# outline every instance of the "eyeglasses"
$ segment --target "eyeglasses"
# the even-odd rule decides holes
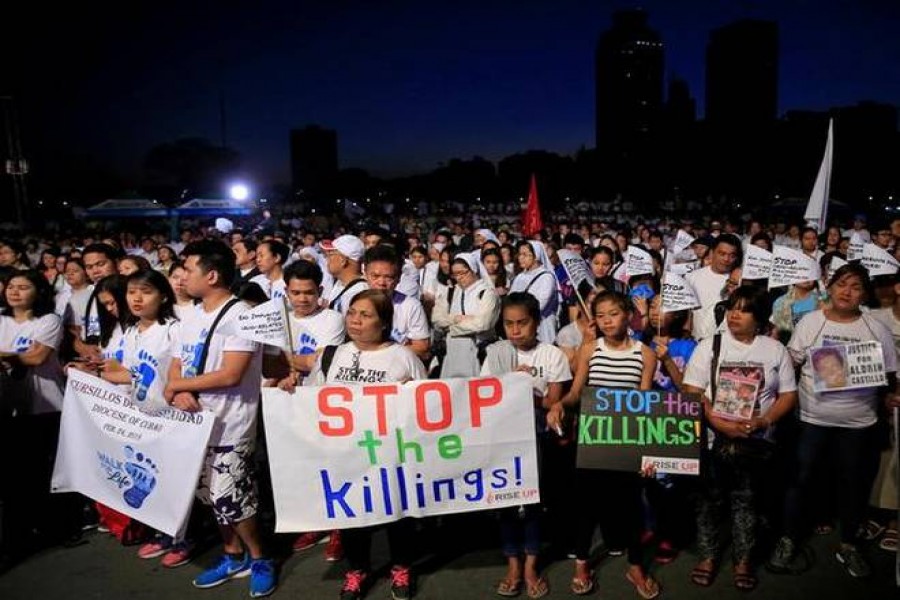
[[[464,276],[470,273],[472,271],[466,270],[452,270],[451,269],[450,274],[455,277],[459,277]]]

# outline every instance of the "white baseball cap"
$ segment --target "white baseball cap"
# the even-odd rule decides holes
[[[362,258],[364,253],[364,244],[358,237],[351,235],[344,235],[332,240],[325,240],[321,242],[320,246],[323,251],[336,251],[350,260],[359,262]]]

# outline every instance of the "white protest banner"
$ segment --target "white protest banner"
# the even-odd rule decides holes
[[[683,230],[679,229],[671,248],[671,252],[673,255],[677,255],[681,253],[691,245],[695,240],[695,238]]]
[[[849,246],[847,254],[847,261],[854,261],[861,260],[864,248],[865,242],[864,238],[857,232],[854,230],[850,237]]]
[[[595,284],[595,277],[586,260],[576,253],[565,249],[560,249],[557,254],[574,288],[577,290],[583,281],[587,281],[592,288]]]
[[[662,313],[699,308],[701,304],[692,285],[686,281],[683,277],[673,273],[667,272],[664,277],[662,296]]]
[[[320,387],[298,387],[293,395],[275,388],[263,388],[263,405],[278,532],[326,530],[359,527],[394,521],[406,517],[420,517],[523,505],[539,501],[534,415],[521,401],[532,396],[530,379],[520,372],[497,377],[419,381],[362,385],[333,384]]]
[[[817,392],[824,392],[882,386],[887,384],[882,348],[880,342],[868,341],[846,344],[840,344],[817,347],[808,349],[810,362],[813,373],[813,389]]]
[[[651,274],[655,271],[652,258],[650,254],[638,246],[629,246],[626,254],[625,263],[625,271],[628,278],[636,275]]]
[[[817,261],[801,252],[784,246],[776,245],[774,249],[772,267],[768,285],[769,289],[777,287],[810,281],[818,281],[820,274],[820,268]]]
[[[290,349],[284,298],[274,298],[238,315],[237,318],[223,323],[216,332],[235,336],[284,349]]]
[[[173,537],[181,538],[187,523],[207,445],[214,423],[214,415],[205,412],[189,413],[170,408],[153,415],[144,414],[116,385],[73,369],[69,373],[61,420],[59,443],[52,480],[52,492],[78,492]]]
[[[746,249],[741,279],[752,280],[769,278],[771,273],[773,260],[773,254],[764,249],[753,244],[749,244]]]
[[[886,250],[872,243],[864,244],[861,263],[868,271],[871,277],[883,275],[895,275],[900,267],[900,263]]]
[[[691,261],[693,262],[673,263],[669,263],[666,267],[666,271],[678,275],[683,276],[691,272],[700,268],[699,261]]]
[[[826,228],[833,154],[833,123],[830,118],[824,154],[810,198],[803,218],[819,232],[824,232]]]
[[[827,279],[830,279],[835,271],[842,266],[849,263],[837,256],[833,256],[827,268]]]

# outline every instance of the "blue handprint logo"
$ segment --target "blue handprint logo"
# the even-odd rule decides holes
[[[132,486],[123,493],[123,498],[128,505],[134,508],[140,508],[146,499],[155,487],[158,469],[151,459],[140,452],[136,452],[131,446],[125,446],[124,451],[126,459],[125,470],[130,477]]]
[[[150,387],[157,377],[159,366],[158,360],[143,349],[139,351],[137,356],[139,363],[137,367],[132,369],[132,374],[136,400],[139,402],[146,400]]]
[[[299,355],[307,355],[315,353],[317,346],[317,340],[307,333],[302,333],[298,339],[297,349],[296,353]]]
[[[201,330],[198,343],[194,344],[192,348],[190,347],[187,349],[191,356],[185,363],[184,376],[187,377],[194,377],[197,375],[200,365],[201,358],[205,345],[205,341],[209,331],[205,328]]]
[[[22,353],[26,351],[30,348],[32,344],[32,340],[29,338],[24,336],[20,336],[15,339],[14,344],[14,351],[17,353]]]

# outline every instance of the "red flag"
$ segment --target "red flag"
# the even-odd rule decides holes
[[[526,238],[530,238],[543,230],[543,225],[540,210],[535,175],[532,173],[531,178],[527,205],[522,217],[522,230],[523,234]]]

